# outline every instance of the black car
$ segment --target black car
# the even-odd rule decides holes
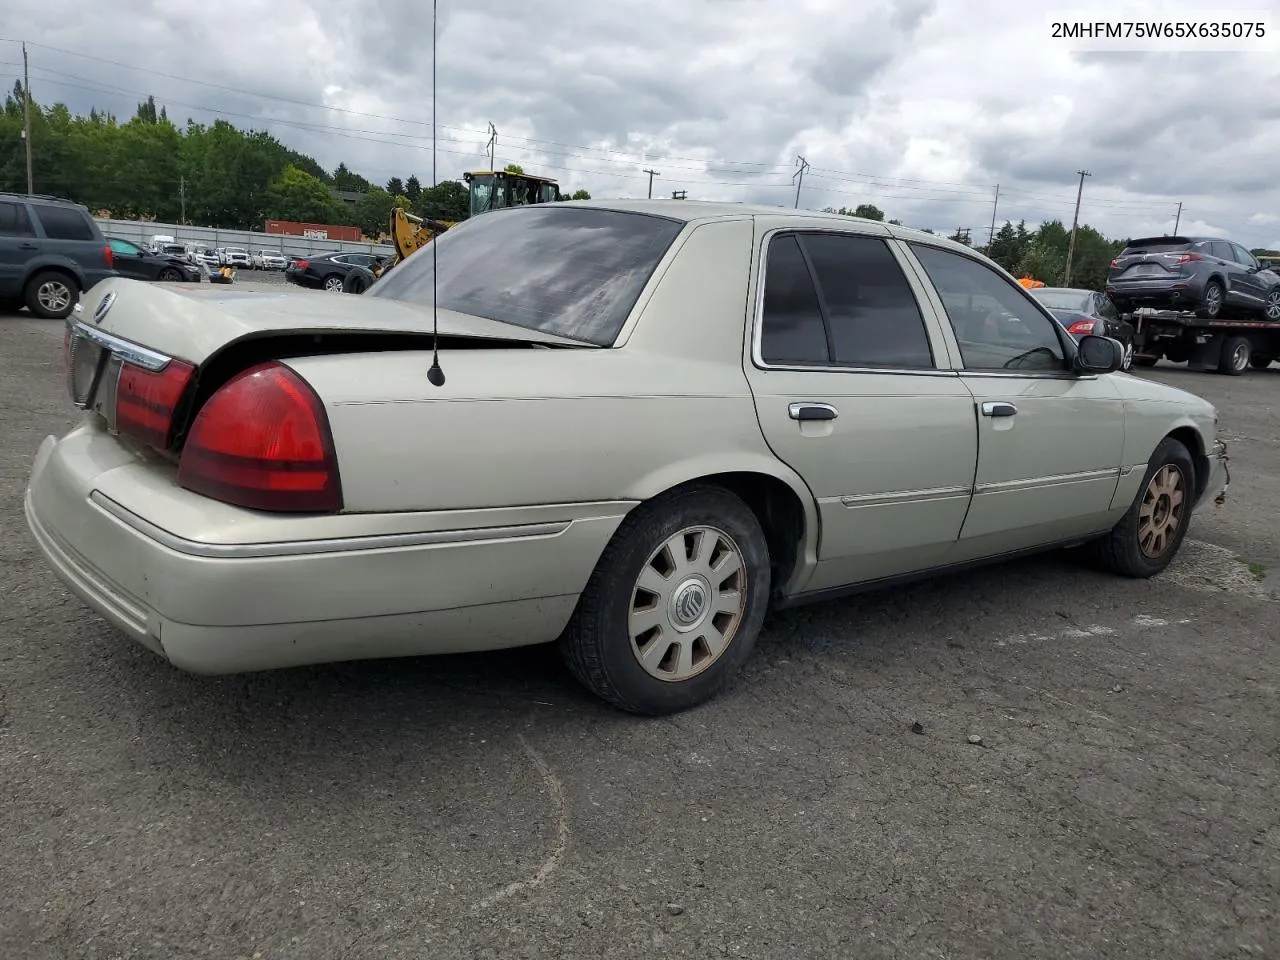
[[[97,223],[84,205],[55,197],[19,195],[0,193],[0,307],[16,308],[25,304],[34,315],[49,319],[62,319],[71,314],[82,293],[101,280],[118,274],[113,265],[114,256]]]
[[[1111,264],[1105,289],[1120,310],[1125,311],[1144,306],[1163,309],[1192,310],[1202,319],[1216,319],[1229,313],[1244,314],[1252,318],[1275,322],[1280,321],[1280,274],[1265,268],[1241,245],[1221,238],[1171,236],[1131,240]]]
[[[148,281],[175,282],[201,282],[201,269],[183,257],[165,253],[155,253],[123,239],[111,237],[106,239],[113,252],[115,269],[122,276]]]
[[[359,267],[371,270],[382,263],[383,258],[370,254],[354,252],[339,252],[292,260],[285,270],[285,278],[290,282],[335,293],[343,293],[343,284],[348,273]]]
[[[1085,289],[1041,287],[1028,290],[1032,296],[1048,309],[1077,341],[1087,335],[1103,336],[1118,340],[1124,347],[1123,370],[1132,366],[1135,330],[1129,314],[1122,314],[1106,294]]]

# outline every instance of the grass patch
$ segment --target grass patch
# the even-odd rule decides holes
[[[1268,569],[1266,565],[1257,561],[1241,561],[1245,563],[1254,579],[1258,581],[1265,579]]]

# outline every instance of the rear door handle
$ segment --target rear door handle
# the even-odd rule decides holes
[[[1016,415],[1018,411],[1016,405],[1010,402],[996,401],[982,402],[981,411],[983,416],[992,417],[1010,417]]]
[[[838,411],[833,405],[817,402],[794,402],[789,405],[788,412],[791,419],[798,421],[833,420],[838,416]]]
[[[34,250],[38,249],[38,244],[28,241],[24,241],[19,244],[19,249],[28,250]]]

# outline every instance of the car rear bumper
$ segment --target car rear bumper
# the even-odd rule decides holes
[[[538,523],[449,529],[449,518],[430,514],[404,515],[421,527],[418,533],[262,542],[263,515],[210,502],[175,486],[99,430],[81,427],[61,439],[47,437],[36,455],[25,499],[26,521],[43,556],[69,589],[117,628],[182,669],[197,673],[229,673],[352,659],[475,651],[551,641],[562,631],[598,557],[629,507],[624,504],[578,513],[572,518]],[[149,520],[103,492],[112,486],[135,488],[140,502],[157,504]],[[337,517],[349,532],[353,524],[386,521],[387,515]],[[180,520],[189,527],[180,534],[152,522],[158,516]],[[224,521],[232,513],[241,516],[240,528]],[[290,519],[267,516],[266,523],[288,523]],[[243,527],[251,539],[236,536]]]
[[[1138,303],[1159,303],[1198,302],[1204,294],[1204,281],[1195,277],[1185,278],[1168,278],[1124,280],[1109,280],[1104,288],[1111,297]]]

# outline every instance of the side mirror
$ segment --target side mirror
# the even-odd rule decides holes
[[[1119,341],[1106,337],[1086,335],[1078,341],[1075,363],[1076,370],[1083,373],[1098,374],[1114,372],[1122,368],[1124,349]]]

